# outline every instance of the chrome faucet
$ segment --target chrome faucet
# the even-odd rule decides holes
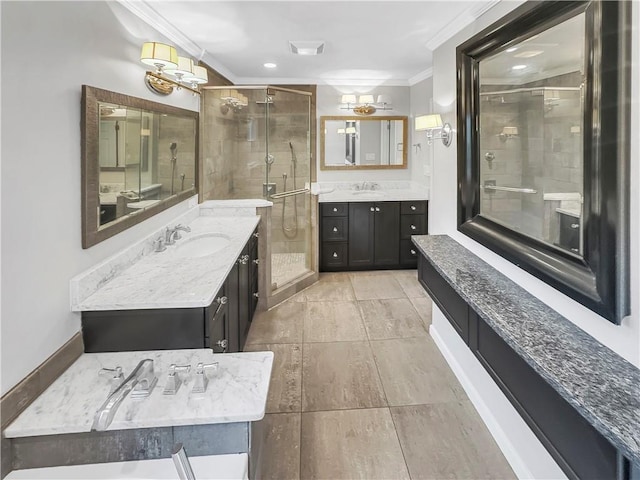
[[[167,228],[165,232],[165,245],[171,245],[175,244],[175,241],[181,238],[180,231],[187,232],[187,233],[191,231],[190,227],[179,224],[172,228],[173,229]]]
[[[153,359],[145,359],[140,362],[129,376],[110,394],[102,405],[96,412],[91,429],[93,431],[103,431],[107,429],[111,423],[116,413],[119,406],[129,393],[133,390],[131,394],[132,398],[141,398],[148,397],[158,381],[154,373],[153,363]]]

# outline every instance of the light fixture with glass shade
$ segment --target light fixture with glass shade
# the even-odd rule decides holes
[[[450,146],[452,139],[452,129],[449,123],[443,123],[440,114],[429,114],[415,117],[415,131],[427,131],[427,143],[431,145],[434,139],[440,139],[446,147]],[[434,131],[440,131],[438,136],[435,136]]]
[[[391,110],[391,99],[389,95],[378,95],[376,101],[374,101],[374,94],[365,94],[357,96],[354,94],[343,94],[340,99],[341,109],[352,110],[355,114],[364,116],[373,114],[378,110]]]
[[[155,72],[147,71],[145,75],[145,83],[153,92],[163,95],[170,95],[175,88],[188,90],[196,94],[201,94],[196,87],[200,84],[208,82],[207,70],[203,67],[195,65],[190,58],[179,56],[175,47],[159,42],[145,42],[142,47],[140,58],[141,62],[156,68]]]

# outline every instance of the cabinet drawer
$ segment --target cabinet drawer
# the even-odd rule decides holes
[[[403,266],[413,266],[417,265],[418,254],[418,250],[411,240],[401,240],[400,245],[400,261]]]
[[[322,217],[348,216],[348,203],[323,203],[322,206]]]
[[[401,204],[401,214],[423,214],[427,213],[427,201],[402,201]]]
[[[322,250],[322,263],[323,267],[347,267],[347,243],[331,243],[323,245]]]
[[[331,217],[323,219],[322,224],[322,241],[348,241],[348,217]]]
[[[401,215],[400,230],[400,239],[410,239],[410,235],[419,235],[427,233],[427,223],[425,215],[418,214],[416,215]]]

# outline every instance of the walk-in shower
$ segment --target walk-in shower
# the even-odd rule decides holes
[[[271,213],[270,252],[271,292],[290,285],[311,272],[311,199],[309,191],[311,168],[311,100],[310,93],[274,87],[206,87],[203,92],[202,116],[203,137],[203,199],[251,199],[262,198],[273,202]]]

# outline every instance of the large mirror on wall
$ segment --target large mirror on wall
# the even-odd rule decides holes
[[[350,116],[321,116],[320,121],[321,145],[320,170],[351,169],[399,169],[407,167],[407,116],[378,116],[372,117]]]
[[[628,249],[629,75],[629,15],[627,2],[528,2],[458,47],[458,174],[459,178],[458,219],[459,230],[512,261],[611,321],[618,322],[629,312]]]
[[[82,105],[82,180],[83,248],[87,248],[195,194],[197,189],[198,127],[198,112],[191,111],[83,85]]]

